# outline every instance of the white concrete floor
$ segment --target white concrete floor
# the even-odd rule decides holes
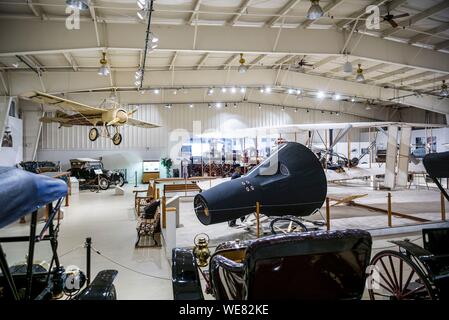
[[[172,299],[171,271],[170,264],[163,248],[159,247],[134,249],[136,237],[136,219],[133,206],[134,202],[133,185],[126,185],[124,196],[116,196],[113,189],[96,193],[85,191],[71,197],[70,207],[64,207],[65,214],[61,224],[59,239],[59,251],[63,266],[76,265],[85,271],[85,252],[82,246],[86,237],[92,237],[93,246],[106,256],[130,269],[117,265],[94,253],[92,255],[92,275],[103,269],[117,269],[119,273],[115,283],[119,299]],[[209,226],[203,226],[194,215],[192,202],[187,199],[181,202],[180,214],[182,227],[177,230],[177,246],[192,246],[194,236],[201,231],[210,234],[212,247],[223,241],[239,238],[244,239],[252,236],[243,229],[229,228],[226,223]],[[393,192],[394,205],[393,209],[405,213],[415,214],[438,220],[439,214],[440,197],[438,192],[425,190],[408,190]],[[386,216],[369,210],[342,206],[332,208],[331,212],[335,227],[342,228],[346,226],[365,228],[386,227]],[[352,194],[369,193],[367,197],[359,200],[362,202],[386,207],[386,191],[373,191],[363,186],[333,186],[329,187],[329,194],[342,196]],[[26,253],[26,243],[3,245],[10,263],[24,261]],[[393,236],[375,237],[373,245],[373,254],[383,247],[391,246],[387,240],[409,238],[414,239],[419,237],[420,232]],[[0,236],[25,234],[29,231],[28,224],[15,223],[0,230]],[[38,243],[35,260],[48,260],[50,256],[49,243]],[[413,223],[405,219],[394,219],[394,224],[403,223],[408,224]],[[160,280],[149,275],[165,278]],[[341,219],[341,224],[336,223]]]

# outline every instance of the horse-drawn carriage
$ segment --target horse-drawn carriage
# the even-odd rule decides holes
[[[449,299],[449,228],[439,228],[435,229],[422,229],[423,248],[410,241],[391,241],[399,247],[399,251],[385,250],[378,253],[372,260],[369,272],[370,282],[368,290],[371,299],[392,299],[396,300],[415,299]],[[445,198],[449,201],[449,196],[447,192],[442,186],[439,178],[449,178],[449,152],[443,153],[434,153],[426,155],[423,160],[427,173],[437,186]]]
[[[0,236],[0,300],[44,300],[60,298],[86,300],[91,299],[108,300],[117,299],[113,281],[117,274],[117,270],[102,270],[91,283],[90,279],[90,264],[87,265],[87,275],[78,268],[73,266],[65,268],[61,265],[57,251],[58,245],[58,234],[60,226],[58,216],[59,210],[63,199],[67,196],[68,188],[64,181],[42,175],[34,174],[23,170],[0,166],[0,229],[5,227],[27,215],[31,215],[30,224],[30,231],[28,236]],[[5,255],[3,243],[29,242],[26,262],[9,266]],[[35,261],[35,248],[37,242],[49,242],[52,254],[49,265]],[[39,233],[37,229],[38,219],[38,209],[48,205],[48,217]]]

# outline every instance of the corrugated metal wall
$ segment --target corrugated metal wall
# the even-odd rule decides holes
[[[302,109],[297,112],[288,108],[283,112],[280,107],[263,106],[261,110],[257,105],[240,103],[236,109],[231,104],[226,108],[217,109],[213,106],[210,110],[207,105],[197,105],[193,108],[183,105],[175,105],[170,110],[160,105],[140,105],[138,110],[132,117],[161,125],[161,128],[151,129],[145,129],[128,126],[121,127],[120,131],[124,137],[121,146],[114,146],[110,139],[100,138],[92,143],[88,138],[89,127],[75,126],[71,128],[58,128],[58,124],[45,124],[42,132],[40,150],[112,150],[141,149],[166,149],[169,145],[169,133],[176,129],[182,129],[193,132],[193,121],[200,121],[202,132],[209,130],[225,130],[251,127],[268,126],[296,123],[349,122],[354,121],[367,121],[356,116],[342,114],[338,116],[334,113],[332,116],[329,112],[312,111],[308,112]],[[126,108],[132,110],[136,107],[131,105]]]

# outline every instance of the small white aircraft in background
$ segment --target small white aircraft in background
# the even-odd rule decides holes
[[[268,127],[260,127],[241,129],[211,132],[201,135],[202,137],[217,138],[251,138],[271,136],[286,134],[291,134],[305,131],[310,132],[309,137],[305,143],[319,158],[325,168],[326,177],[328,182],[333,182],[345,180],[357,179],[384,175],[386,170],[386,163],[380,163],[372,162],[371,165],[359,163],[361,159],[368,154],[370,149],[374,147],[375,141],[370,141],[367,151],[352,159],[347,159],[343,155],[332,152],[336,145],[354,128],[374,128],[386,134],[385,127],[394,126],[402,128],[438,128],[447,127],[447,125],[437,124],[409,123],[401,122],[353,122],[349,123],[331,123],[309,124],[297,124],[283,125]],[[339,130],[331,144],[328,147],[320,135],[320,138],[325,148],[318,148],[312,144],[314,132],[320,130],[331,130],[329,129]],[[425,169],[422,163],[411,155],[408,170],[409,173],[426,173]],[[200,187],[205,190],[216,184],[226,181],[227,178],[223,178],[201,183]],[[329,165],[328,158],[339,158],[339,165]],[[339,167],[337,170],[333,167]]]
[[[36,91],[21,94],[21,98],[33,101],[37,103],[53,107],[57,109],[54,117],[43,117],[39,120],[45,123],[59,123],[61,127],[71,127],[75,125],[92,127],[89,132],[89,139],[94,142],[100,135],[106,137],[111,138],[114,145],[119,145],[122,141],[122,136],[119,131],[119,126],[129,125],[144,128],[156,128],[160,126],[130,117],[138,110],[136,109],[128,112],[117,102],[111,100],[112,108],[100,108],[91,106],[56,96]],[[115,128],[115,134],[111,137],[110,128]],[[97,127],[97,126],[101,126],[101,135]]]

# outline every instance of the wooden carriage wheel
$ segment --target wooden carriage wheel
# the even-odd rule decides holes
[[[435,299],[434,291],[428,279],[423,273],[416,263],[412,261],[409,257],[399,252],[389,250],[385,250],[375,255],[368,270],[367,286],[369,295],[371,300],[430,300]]]

